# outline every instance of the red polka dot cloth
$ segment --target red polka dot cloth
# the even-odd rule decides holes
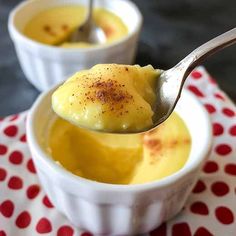
[[[157,229],[148,234],[152,236],[229,236],[236,235],[236,107],[229,99],[219,88],[216,83],[202,67],[198,67],[190,76],[186,83],[185,87],[194,93],[206,108],[210,115],[212,122],[214,140],[210,158],[205,164],[203,168],[199,179],[190,196],[183,210],[173,219],[163,224]],[[25,132],[25,123],[27,112],[7,117],[0,120],[0,236],[33,236],[42,235],[69,236],[90,236],[90,233],[81,231],[72,226],[67,219],[55,209],[46,195],[39,182],[37,175],[27,144],[27,138]]]

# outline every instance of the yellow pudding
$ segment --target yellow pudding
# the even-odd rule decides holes
[[[59,117],[53,124],[50,131],[48,141],[49,152],[53,159],[65,168],[74,174],[85,178],[100,182],[116,184],[137,184],[155,181],[161,179],[174,173],[181,169],[187,161],[191,146],[191,139],[187,128],[182,119],[174,112],[166,122],[162,124],[155,129],[145,134],[134,134],[130,135],[112,134],[107,134],[88,131],[77,127]]]
[[[51,128],[48,141],[49,151],[54,160],[61,164],[66,169],[79,176],[100,182],[116,184],[137,184],[149,182],[161,179],[174,173],[182,168],[188,159],[191,145],[191,140],[189,132],[182,119],[175,112],[170,116],[168,120],[155,129],[145,133],[124,135],[125,134],[98,133],[81,128],[83,127],[95,130],[118,132],[133,132],[145,129],[153,125],[152,117],[155,104],[157,97],[155,91],[156,86],[160,72],[149,65],[144,67],[112,64],[101,64],[75,74],[70,78],[53,93],[52,98],[52,106],[55,112],[61,117],[56,120]]]
[[[57,7],[48,9],[41,12],[32,18],[26,25],[24,29],[24,34],[28,37],[38,42],[50,45],[59,45],[65,47],[88,47],[92,45],[84,43],[69,43],[65,42],[69,36],[78,26],[82,24],[85,18],[86,13],[86,9],[82,6],[74,5],[64,5],[66,6]],[[107,43],[113,42],[123,37],[128,34],[128,30],[126,26],[123,22],[118,16],[111,12],[107,10],[103,9],[95,9],[93,15],[95,23],[104,31],[107,38]]]
[[[133,66],[112,64],[101,64],[95,66],[88,70],[81,71],[70,78],[52,94],[52,106],[55,112],[61,117],[73,123],[78,126],[85,127],[90,129],[117,132],[133,132],[145,129],[153,125],[152,117],[154,113],[153,111],[156,99],[155,89],[157,80],[159,76],[159,71],[150,66],[141,67],[137,65]]]

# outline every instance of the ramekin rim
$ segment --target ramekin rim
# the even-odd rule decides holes
[[[126,3],[130,4],[133,9],[135,9],[135,11],[138,17],[138,21],[135,30],[132,32],[128,32],[128,34],[123,37],[108,44],[105,44],[94,47],[82,48],[67,48],[59,47],[51,45],[44,44],[31,39],[26,36],[17,29],[14,23],[14,18],[17,12],[27,5],[35,1],[36,0],[27,0],[29,1],[24,1],[20,3],[12,9],[9,15],[8,20],[8,30],[13,41],[16,41],[16,38],[25,43],[31,45],[31,46],[39,49],[48,50],[48,52],[54,52],[67,54],[72,53],[77,53],[98,52],[104,50],[108,50],[112,48],[114,48],[126,42],[141,30],[143,19],[142,15],[138,7],[132,1],[128,0],[117,0],[119,1],[123,1]]]
[[[41,159],[56,175],[60,175],[60,177],[65,178],[70,181],[79,185],[86,185],[86,187],[90,186],[98,191],[131,192],[145,191],[158,188],[165,187],[172,184],[185,177],[189,173],[199,167],[199,166],[208,154],[212,146],[212,129],[211,125],[210,118],[207,112],[198,100],[188,90],[183,90],[183,93],[187,94],[192,97],[201,109],[206,123],[207,130],[205,130],[207,138],[206,139],[202,149],[201,154],[197,160],[196,160],[187,167],[185,166],[178,171],[173,174],[162,179],[146,183],[140,184],[128,185],[114,184],[104,183],[98,182],[80,177],[73,174],[57,164],[40,146],[36,141],[35,136],[33,130],[34,129],[33,125],[37,109],[40,104],[48,94],[48,93],[56,87],[42,93],[37,99],[31,108],[27,117],[27,140],[32,149],[33,149],[37,152]]]

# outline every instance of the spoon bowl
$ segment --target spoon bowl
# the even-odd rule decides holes
[[[203,62],[207,58],[222,49],[236,43],[236,28],[233,29],[224,33],[202,45],[196,49],[187,56],[181,61],[177,65],[170,69],[165,71],[161,71],[161,75],[158,79],[156,90],[156,103],[154,111],[153,122],[153,126],[139,132],[143,132],[155,128],[169,117],[173,111],[181,95],[182,89],[185,81],[188,76],[195,67]]]
[[[89,0],[89,4],[87,14],[84,23],[74,30],[69,37],[68,41],[71,42],[82,42],[94,44],[98,44],[105,43],[106,41],[106,36],[104,32],[100,27],[96,26],[93,20],[93,9],[94,3],[93,5],[93,0]]]

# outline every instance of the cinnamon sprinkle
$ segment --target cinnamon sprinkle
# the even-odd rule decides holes
[[[117,111],[117,115],[122,115],[128,112],[129,111],[124,110],[125,108],[124,103],[130,103],[133,98],[134,97],[130,94],[124,89],[125,85],[121,84],[117,81],[115,80],[109,79],[105,81],[101,81],[101,78],[97,78],[99,79],[94,82],[93,82],[87,87],[91,90],[85,93],[86,99],[91,101],[98,100],[102,105],[106,105],[107,106],[106,110],[115,111],[113,110]]]
[[[156,151],[159,151],[162,147],[161,141],[157,139],[146,139],[148,140],[144,140],[144,144],[149,148]]]
[[[55,32],[53,32],[51,27],[48,25],[44,25],[43,30],[47,33],[52,36],[56,36]]]
[[[69,27],[67,24],[63,24],[61,27],[63,31],[68,31]]]

